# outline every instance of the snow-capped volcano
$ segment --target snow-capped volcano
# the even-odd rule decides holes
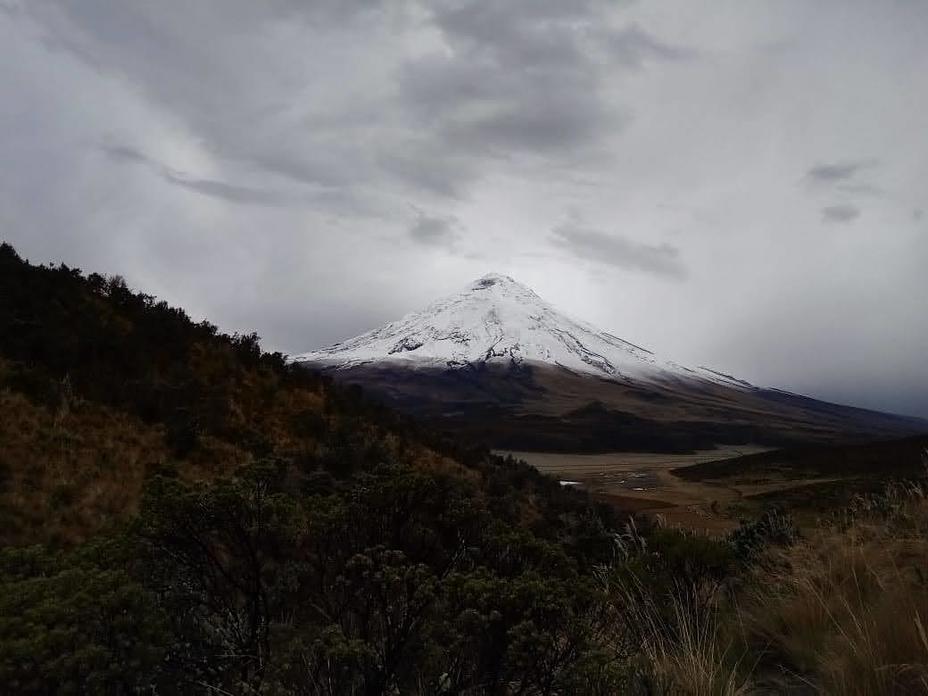
[[[488,274],[460,292],[380,328],[332,346],[293,357],[296,363],[326,372],[341,382],[360,386],[380,400],[439,428],[504,449],[574,452],[607,451],[690,451],[724,443],[777,445],[897,436],[926,430],[926,422],[826,403],[782,391],[761,388],[707,368],[690,369],[656,356],[651,351],[564,315],[523,285],[504,275]]]
[[[702,379],[743,387],[751,387],[747,383],[701,368],[689,369],[656,357],[651,351],[564,315],[527,287],[504,275],[491,273],[475,281],[460,293],[433,303],[423,310],[347,341],[294,357],[296,362],[309,362],[335,368],[350,368],[371,364],[390,363],[404,366],[452,369],[482,363],[493,365],[541,363],[618,380],[627,378],[636,380],[681,377]]]

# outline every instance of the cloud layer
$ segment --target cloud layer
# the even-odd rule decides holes
[[[35,261],[58,261],[125,275],[134,284],[233,330],[259,330],[269,347],[297,352],[349,336],[399,316],[492,270],[512,274],[567,311],[685,362],[712,365],[747,379],[871,406],[928,414],[928,313],[924,312],[928,231],[924,214],[928,155],[921,116],[928,108],[928,50],[922,36],[928,9],[919,3],[725,1],[713,9],[680,0],[663,3],[538,0],[397,0],[218,0],[127,3],[110,0],[0,0],[0,157],[0,222],[4,237]]]
[[[879,163],[875,160],[859,160],[861,161],[844,162],[840,162],[825,164],[817,164],[808,170],[807,175],[811,180],[826,183],[832,183],[848,181],[852,179],[863,170],[874,167]]]
[[[686,274],[680,259],[679,249],[668,243],[653,245],[634,241],[617,234],[611,234],[586,227],[580,219],[572,218],[554,228],[552,236],[553,243],[578,258],[623,269],[640,271],[678,279],[684,278]]]
[[[838,205],[827,206],[822,209],[823,221],[831,223],[847,223],[856,219],[860,214],[860,210],[852,204],[840,204]]]

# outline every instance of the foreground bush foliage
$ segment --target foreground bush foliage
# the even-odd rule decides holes
[[[354,480],[335,495],[306,495],[300,492],[305,474],[279,461],[247,467],[231,479],[196,485],[159,475],[150,482],[138,521],[117,540],[57,555],[38,548],[4,551],[0,590],[0,678],[23,693],[108,693],[145,687],[160,693],[187,693],[198,688],[227,693],[381,694],[386,693],[615,693],[622,676],[602,643],[609,621],[599,589],[577,570],[584,565],[565,546],[510,527],[490,513],[474,485],[451,477],[386,464]]]
[[[26,549],[5,549],[0,555],[0,682],[8,693],[116,693],[148,688],[161,659],[169,636],[164,618],[156,605],[155,597],[119,566],[119,556],[99,555],[103,549],[92,547],[67,555],[53,554],[37,546]]]

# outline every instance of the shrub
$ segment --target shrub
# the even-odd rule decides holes
[[[149,689],[157,680],[167,638],[164,617],[158,612],[153,596],[123,570],[107,567],[117,559],[110,557],[107,565],[99,564],[85,548],[80,554],[56,555],[35,547],[20,550],[6,549],[0,552],[0,681],[11,694],[109,694]]]
[[[771,547],[784,547],[793,544],[799,537],[798,531],[791,516],[776,507],[766,511],[754,520],[741,520],[739,527],[728,535],[728,541],[736,558],[742,562],[747,563],[756,560]]]

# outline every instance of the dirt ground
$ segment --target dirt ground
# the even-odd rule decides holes
[[[686,527],[715,535],[724,533],[737,526],[739,513],[749,497],[774,491],[782,491],[832,480],[820,478],[742,482],[722,481],[686,481],[674,475],[670,470],[695,464],[732,458],[764,451],[762,447],[745,446],[702,451],[685,455],[642,453],[613,453],[592,455],[528,452],[509,452],[514,456],[525,461],[544,473],[555,476],[567,485],[578,485],[590,491],[596,498],[613,504],[624,511],[660,516],[667,525]]]

